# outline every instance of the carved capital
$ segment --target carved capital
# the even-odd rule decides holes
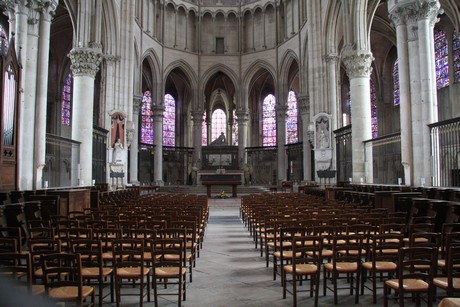
[[[142,95],[134,95],[133,98],[133,115],[137,116],[139,113],[141,109],[142,103]]]
[[[105,54],[104,53],[103,58],[108,65],[111,65],[115,63],[115,62],[119,62],[121,58],[120,56],[117,56],[109,54]]]
[[[162,105],[154,105],[152,108],[154,120],[162,119],[164,114],[165,107]]]
[[[372,67],[371,65],[374,58],[372,55],[372,53],[366,50],[357,50],[359,51],[351,50],[346,50],[342,55],[342,59],[345,65],[347,73],[350,79],[362,77],[370,77],[372,71]]]
[[[299,110],[302,115],[307,114],[310,112],[310,98],[308,94],[304,95],[300,95],[297,97],[298,105]]]
[[[247,122],[249,118],[249,111],[240,109],[235,111],[235,115],[237,116],[237,120],[238,124],[242,124],[247,123]]]
[[[287,115],[288,107],[287,105],[276,105],[275,109],[276,113],[277,120],[286,120]]]
[[[70,51],[69,55],[68,55],[72,62],[71,67],[74,76],[86,76],[95,77],[102,59],[102,54],[100,49],[86,48],[75,48]]]
[[[203,120],[203,112],[201,111],[193,111],[191,112],[192,118],[192,120],[195,126],[196,126],[199,124],[200,126]]]
[[[325,63],[330,63],[335,64],[339,61],[339,57],[338,54],[334,53],[329,53],[331,54],[328,54],[324,56],[323,55],[323,59],[327,62]]]

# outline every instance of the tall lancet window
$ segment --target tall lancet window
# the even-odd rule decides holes
[[[400,103],[400,95],[399,76],[399,62],[397,58],[396,60],[393,67],[393,101],[395,106],[399,105]]]
[[[72,95],[72,77],[70,73],[66,76],[66,78],[63,87],[61,97],[62,95],[61,108],[61,124],[65,126],[69,126],[71,125],[71,121]]]
[[[226,134],[227,128],[227,117],[225,113],[222,109],[217,109],[212,113],[211,120],[211,140],[215,140],[220,137],[222,132],[226,139],[227,133]]]
[[[163,145],[168,146],[175,146],[175,120],[176,110],[175,112],[176,105],[174,97],[170,94],[166,94],[164,100],[164,108],[165,106],[163,121]]]
[[[153,117],[152,106],[151,95],[150,91],[146,91],[143,96],[142,100],[141,117],[141,143],[146,144],[153,145],[154,138],[153,123]]]
[[[435,57],[436,79],[437,89],[443,88],[449,86],[449,76],[448,53],[448,44],[445,31],[438,31],[434,32],[435,52]]]
[[[286,125],[286,143],[288,144],[297,143],[298,141],[298,111],[296,95],[295,95],[294,91],[290,91],[288,97],[288,105]]]
[[[453,57],[454,73],[453,71],[454,77],[454,82],[460,82],[460,34],[458,33],[454,33],[453,38],[453,44],[452,51]]]
[[[265,97],[263,102],[262,109],[262,113],[263,117],[262,124],[263,146],[276,146],[276,113],[275,109],[276,99],[274,95],[270,94]]]
[[[203,114],[202,125],[202,146],[206,146],[207,144],[207,127],[206,114],[206,110]]]
[[[378,137],[378,127],[377,106],[377,97],[375,85],[373,80],[371,77],[370,82],[370,89],[371,115],[371,120],[372,138],[374,138]]]

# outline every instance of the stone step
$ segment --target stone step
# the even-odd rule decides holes
[[[159,188],[158,192],[163,193],[175,193],[194,194],[198,194],[198,195],[207,193],[206,186],[200,185],[196,186],[170,185],[166,185],[168,186],[163,186]],[[270,192],[270,186],[245,186],[241,185],[237,187],[237,191],[238,195],[258,194],[259,193]],[[228,195],[232,195],[232,187],[227,185],[214,185],[211,190],[212,196],[219,194],[222,190]]]

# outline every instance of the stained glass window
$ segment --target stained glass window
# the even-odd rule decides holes
[[[176,115],[175,109],[176,105],[174,97],[170,94],[166,94],[164,100],[164,108],[165,106],[163,121],[163,145],[168,146],[175,146],[175,113]]]
[[[270,94],[266,96],[263,102],[262,109],[263,115],[262,128],[263,142],[263,146],[276,146],[276,115],[275,108],[276,100],[274,95]]]
[[[394,105],[399,105],[400,103],[400,96],[399,77],[399,62],[397,58],[396,60],[393,67],[393,99]]]
[[[233,110],[233,115],[232,132],[232,145],[236,146],[237,144],[238,146],[238,125],[237,121],[236,110]]]
[[[370,92],[371,98],[370,96],[371,106],[371,120],[372,138],[374,138],[378,137],[378,128],[377,107],[377,98],[375,85],[372,79],[370,79]]]
[[[435,31],[434,35],[435,51],[435,57],[436,77],[437,89],[443,88],[449,85],[449,81],[448,48],[448,44],[445,31]]]
[[[141,117],[141,143],[153,145],[154,137],[153,117],[151,95],[150,91],[146,91],[143,96],[142,100]]]
[[[297,143],[298,141],[298,112],[296,95],[295,95],[294,91],[290,91],[288,97],[288,105],[286,125],[286,143],[288,144]]]
[[[72,93],[72,77],[70,73],[66,77],[62,92],[61,119],[61,123],[66,126],[70,126],[71,121]]]
[[[206,116],[206,112],[203,113],[202,130],[202,146],[206,146],[207,144],[207,127]]]
[[[0,48],[2,49],[1,52],[2,54],[6,54],[7,52],[9,43],[7,34],[3,27],[0,24]]]
[[[213,141],[217,139],[221,134],[222,133],[224,133],[225,138],[226,137],[226,133],[227,119],[225,112],[221,109],[217,109],[212,113],[211,120],[211,138]]]
[[[460,82],[460,34],[458,33],[454,33],[453,38],[453,45],[452,50],[453,58],[454,74],[453,72],[454,78],[454,82]]]

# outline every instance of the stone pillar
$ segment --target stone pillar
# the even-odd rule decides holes
[[[325,58],[327,65],[327,72],[328,70],[327,78],[328,100],[330,104],[330,108],[332,116],[331,125],[331,133],[335,130],[340,126],[339,123],[343,118],[339,112],[340,109],[339,104],[340,102],[338,98],[338,80],[337,76],[339,57],[337,54],[333,53],[332,54],[328,54]],[[336,156],[335,151],[332,155],[332,162],[331,169],[336,171]],[[331,145],[334,146],[335,142],[331,142]]]
[[[139,184],[138,175],[139,143],[138,144],[139,138],[139,114],[142,102],[142,95],[133,96],[133,112],[132,121],[130,125],[127,130],[127,142],[130,149],[130,158],[129,162],[130,178],[130,183],[135,185]]]
[[[413,172],[412,149],[412,126],[411,97],[410,86],[409,63],[408,37],[406,20],[407,14],[404,10],[397,9],[390,12],[390,17],[396,27],[397,48],[398,56],[399,85],[400,93],[400,119],[401,141],[401,160],[404,170],[404,183],[407,185],[413,185]]]
[[[80,170],[79,185],[89,185],[92,181],[92,164],[93,116],[94,94],[94,79],[102,59],[102,54],[100,49],[94,48],[76,47],[70,51],[69,56],[72,62],[71,67],[74,78],[72,124],[73,122],[72,135],[72,139],[81,142],[80,149]]]
[[[364,182],[373,183],[372,164],[372,150],[366,149],[363,142],[372,138],[371,123],[370,86],[370,75],[372,71],[371,64],[374,58],[370,52],[366,50],[356,50],[346,49],[343,53],[342,58],[345,65],[347,74],[350,80],[350,92],[352,120],[352,164],[353,182]]]
[[[203,112],[199,110],[197,111],[193,111],[191,115],[192,115],[193,127],[193,145],[194,149],[193,164],[196,164],[198,160],[201,160],[202,138],[202,130]]]
[[[278,183],[286,180],[287,172],[287,156],[285,147],[286,139],[286,122],[288,106],[284,105],[276,105],[277,134],[277,146],[278,164],[277,162],[278,170]]]
[[[420,5],[417,21],[418,29],[421,85],[422,120],[423,152],[423,160],[422,160],[424,172],[423,177],[428,185],[433,185],[433,174],[431,165],[431,142],[429,125],[438,121],[437,91],[436,84],[434,43],[433,36],[434,23],[435,23],[440,6],[439,1],[427,0]],[[424,180],[420,178],[420,184]]]
[[[164,105],[159,106],[154,104],[153,109],[154,133],[154,143],[155,147],[154,156],[154,181],[155,185],[163,186],[164,185],[162,173],[163,169],[162,165],[163,159],[162,151],[163,147],[163,138],[162,138]]]
[[[310,131],[310,121],[311,123],[310,114],[310,100],[308,95],[298,95],[297,99],[299,106],[302,122],[302,137],[303,149],[302,147],[303,153],[303,181],[310,181],[314,178],[311,178],[311,150],[310,135],[312,131]]]
[[[402,161],[405,171],[405,185],[428,185],[432,184],[431,145],[428,124],[435,123],[438,119],[436,80],[433,30],[440,7],[439,1],[431,0],[423,0],[419,1],[411,0],[401,1],[389,0],[388,8],[392,21],[396,25],[399,66],[400,100],[401,124],[401,147]]]
[[[241,165],[241,163],[246,164],[247,162],[247,158],[245,150],[246,146],[247,148],[248,138],[248,123],[249,113],[247,109],[239,109],[234,113],[236,113],[238,125],[238,160]]]
[[[52,16],[57,6],[57,0],[44,3],[38,9],[40,10],[39,35],[38,60],[37,97],[35,119],[34,165],[35,175],[34,177],[35,181],[34,188],[38,189],[43,187],[43,169],[46,163],[46,126],[47,106],[48,76],[49,56],[50,34],[50,28]]]

